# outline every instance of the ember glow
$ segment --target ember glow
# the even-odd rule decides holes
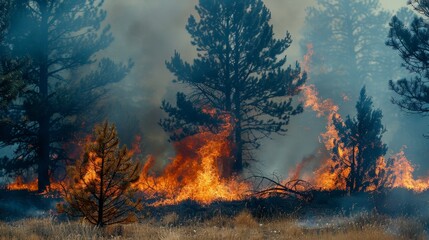
[[[176,150],[176,156],[165,167],[160,174],[153,174],[151,170],[155,162],[155,158],[149,158],[144,167],[139,182],[134,186],[150,197],[153,197],[156,201],[154,205],[175,204],[187,200],[193,200],[203,204],[209,204],[217,200],[228,201],[239,200],[243,199],[250,188],[249,184],[238,179],[238,177],[226,177],[224,173],[227,172],[225,161],[231,161],[231,146],[228,139],[232,130],[232,124],[229,116],[224,115],[225,124],[218,133],[213,133],[207,130],[203,130],[198,134],[186,138],[174,145]]]

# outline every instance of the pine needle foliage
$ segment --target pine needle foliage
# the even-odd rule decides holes
[[[69,167],[67,171],[69,179],[67,186],[64,186],[63,196],[66,203],[58,205],[59,212],[66,213],[74,217],[82,217],[92,224],[102,227],[109,225],[121,223],[128,223],[137,221],[136,211],[141,209],[141,205],[140,200],[135,200],[135,190],[130,185],[138,180],[140,172],[140,164],[132,161],[132,153],[124,146],[119,148],[119,141],[115,126],[106,122],[95,127],[93,139],[89,139],[86,144],[84,153],[82,158],[77,161],[75,165]]]

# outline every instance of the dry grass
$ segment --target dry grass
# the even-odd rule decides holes
[[[167,215],[160,222],[148,221],[136,224],[112,226],[107,228],[102,231],[84,223],[74,222],[57,223],[51,219],[32,219],[11,223],[0,223],[0,239],[23,239],[28,240],[51,239],[154,239],[166,240],[187,239],[203,239],[207,240],[216,239],[238,239],[248,240],[271,239],[319,239],[323,240],[332,239],[360,240],[367,239],[385,240],[396,239],[425,239],[424,226],[416,220],[400,218],[396,219],[389,219],[382,217],[364,216],[346,220],[338,224],[328,224],[321,226],[307,226],[294,219],[286,218],[260,222],[253,218],[250,213],[245,211],[232,218],[224,217],[220,215],[204,222],[195,222],[191,224],[182,225],[178,224],[179,218],[176,214]]]

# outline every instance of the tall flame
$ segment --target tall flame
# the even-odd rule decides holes
[[[429,189],[429,177],[424,177],[416,179],[414,178],[414,174],[415,167],[411,163],[406,157],[403,149],[401,149],[399,153],[393,155],[389,160],[391,165],[386,167],[391,174],[388,180],[388,186],[392,188],[402,188],[409,189],[414,191],[419,192],[425,191]]]
[[[151,158],[147,161],[142,173],[139,181],[135,186],[149,196],[161,199],[154,204],[156,205],[173,204],[187,200],[194,200],[202,204],[207,204],[218,200],[229,201],[242,199],[250,187],[247,183],[241,181],[236,177],[226,178],[222,176],[222,171],[226,166],[225,161],[231,160],[230,153],[231,153],[230,142],[228,141],[232,128],[230,117],[225,114],[224,119],[225,124],[219,133],[213,133],[207,130],[203,130],[199,133],[193,136],[188,137],[175,144],[177,154],[158,176],[149,173],[156,159]]]
[[[385,186],[392,188],[404,188],[419,192],[429,189],[429,177],[417,179],[413,177],[414,168],[405,155],[402,149],[400,152],[394,155],[387,161],[381,156],[377,161],[376,174],[379,175],[385,174]],[[334,121],[344,123],[339,112],[339,107],[330,99],[323,100],[318,96],[318,92],[315,86],[311,84],[307,84],[302,87],[304,106],[316,112],[317,117],[326,116],[327,121],[326,132],[321,134],[321,138],[327,151],[331,153],[335,145],[335,141],[340,138],[334,125]],[[346,179],[350,172],[350,169],[333,160],[332,156],[320,160],[321,164],[319,168],[314,172],[314,176],[309,180],[317,188],[328,191],[337,190],[346,190]],[[310,61],[314,51],[311,44],[307,46],[307,52],[302,63],[304,69],[308,74],[310,71]],[[340,144],[338,151],[341,158],[345,158],[346,161],[352,150],[347,148]],[[296,172],[301,172],[304,162],[297,166]],[[378,186],[369,186],[366,190],[375,190]],[[346,95],[343,99],[348,99]]]
[[[330,99],[321,99],[315,85],[311,84],[305,84],[302,88],[304,107],[314,111],[318,117],[326,116],[327,122],[326,132],[320,135],[327,151],[331,151],[334,147],[335,140],[339,138],[338,133],[334,125],[334,118],[342,123],[341,115],[338,113],[339,107]],[[342,179],[350,173],[347,169],[333,168],[336,163],[329,157],[322,160],[320,168],[314,172],[315,176],[310,181],[319,189],[325,190],[346,189],[346,183]],[[302,63],[305,72],[310,73],[310,62],[311,58],[314,53],[313,47],[310,43],[307,47],[307,52]],[[346,149],[340,148],[340,152],[346,153]],[[298,166],[300,169],[304,167],[300,164]]]
[[[155,174],[153,169],[156,164],[156,159],[150,156],[143,168],[139,181],[133,184],[133,186],[155,201],[154,205],[175,204],[187,200],[193,200],[203,204],[209,204],[217,200],[227,201],[240,200],[244,198],[251,188],[250,183],[242,181],[237,177],[225,177],[229,164],[233,159],[231,152],[233,147],[229,141],[233,127],[233,120],[230,115],[224,113],[220,116],[224,123],[216,134],[206,129],[201,129],[200,133],[186,138],[175,144],[176,154],[160,173]],[[327,152],[332,153],[333,148],[338,147],[339,158],[347,159],[353,149],[347,148],[343,145],[335,146],[335,142],[339,139],[339,134],[335,127],[334,122],[344,123],[339,112],[339,107],[330,99],[320,99],[316,86],[308,83],[301,86],[302,98],[305,107],[314,111],[317,117],[326,117],[327,122],[326,131],[320,135],[320,139]],[[384,175],[384,186],[390,188],[406,188],[417,192],[421,192],[429,189],[429,177],[415,178],[414,173],[415,168],[405,156],[403,148],[399,153],[395,154],[386,160],[383,156],[377,160],[376,175]],[[336,190],[347,190],[346,180],[351,170],[343,164],[333,160],[333,155],[324,154],[319,160],[320,165],[308,179],[317,189],[329,191]],[[22,190],[37,191],[37,179],[29,183],[24,182],[22,177],[18,177],[15,181],[6,187],[10,190]],[[302,63],[305,72],[310,73],[310,61],[314,52],[312,45],[307,45],[308,51]],[[317,157],[305,158],[291,175],[292,180],[299,177],[306,165]],[[139,147],[141,139],[137,137],[130,154],[141,153]],[[84,180],[88,181],[96,177],[96,171],[91,168],[86,174]],[[58,190],[62,187],[61,183],[52,182],[50,190]],[[204,109],[205,113],[216,114],[216,111]],[[366,190],[376,190],[377,186],[369,186]]]

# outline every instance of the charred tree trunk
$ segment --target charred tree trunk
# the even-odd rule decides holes
[[[240,96],[240,92],[237,88],[234,94],[234,103],[235,107],[234,111],[235,119],[234,117],[235,122],[234,129],[234,140],[235,148],[234,155],[235,157],[233,167],[233,172],[236,174],[241,174],[243,171],[243,154],[242,156],[243,150],[242,129],[241,109]]]
[[[40,0],[39,4],[42,14],[39,40],[40,38],[39,67],[39,82],[38,84],[41,104],[44,108],[39,112],[38,125],[39,123],[38,142],[39,149],[37,158],[38,166],[38,192],[44,192],[49,185],[50,150],[50,142],[49,125],[50,119],[49,112],[49,102],[48,97],[49,93],[48,80],[48,16],[48,8],[46,0]]]
[[[350,186],[349,193],[353,193],[357,191],[356,186],[357,173],[357,169],[355,155],[355,146],[353,146],[352,149],[352,156],[350,166],[350,172],[349,176]]]
[[[98,211],[97,226],[101,228],[104,227],[103,214],[104,216],[104,188],[103,184],[104,178],[104,164],[105,162],[104,155],[101,160],[100,179],[100,191],[98,207]]]
[[[241,126],[241,121],[237,119],[236,121],[235,134],[235,146],[236,144],[235,153],[235,159],[233,169],[234,173],[239,174],[241,174],[243,171],[243,156],[242,154],[243,150],[243,146]]]
[[[232,110],[232,99],[233,85],[231,77],[231,51],[232,53],[231,45],[229,40],[230,36],[230,23],[228,20],[225,32],[225,46],[226,44],[225,62],[225,111],[231,114]],[[228,160],[227,160],[222,168],[223,176],[228,178],[232,176],[234,171],[234,165],[235,153],[232,153]],[[233,134],[232,133],[228,138],[229,143],[235,143],[235,138]]]
[[[233,169],[235,174],[241,174],[243,171],[243,150],[242,127],[242,115],[241,110],[242,112],[241,105],[242,105],[241,100],[241,83],[240,79],[241,77],[239,68],[240,64],[240,53],[239,48],[240,42],[238,41],[238,37],[240,34],[238,29],[235,29],[236,33],[235,32],[234,44],[235,48],[234,49],[234,87],[235,91],[233,97],[235,109],[234,115],[235,119],[235,127],[234,131],[235,137],[235,143],[236,147],[235,152],[235,159]]]
[[[231,73],[230,65],[231,61],[231,51],[232,53],[231,47],[229,42],[230,34],[230,24],[229,22],[225,23],[227,24],[225,35],[226,52],[225,55],[225,80],[226,78],[225,85],[225,109],[227,112],[231,112],[232,108],[232,102],[231,98],[232,94],[232,90]]]
[[[362,171],[365,171],[367,169],[364,165],[363,159],[362,158],[360,154],[357,154],[356,159],[356,191],[362,191],[364,190],[363,181],[364,183],[365,173]]]

